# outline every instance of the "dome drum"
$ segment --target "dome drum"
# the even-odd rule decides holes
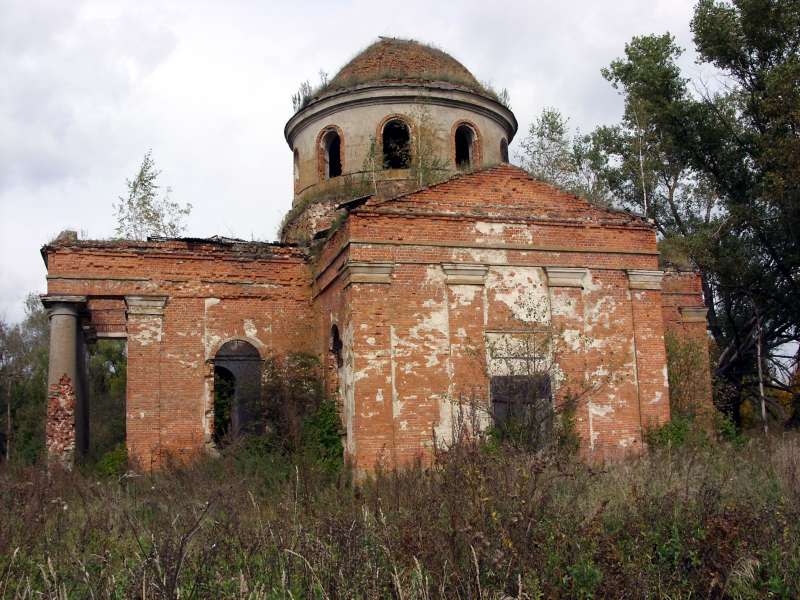
[[[332,206],[348,199],[368,194],[389,195],[406,192],[442,179],[459,171],[477,169],[507,161],[507,145],[518,129],[513,112],[490,95],[462,65],[441,51],[410,41],[381,39],[344,67],[333,79],[327,90],[309,101],[286,123],[285,136],[295,156],[294,209],[319,202]],[[302,219],[302,210],[295,210],[296,216]],[[284,241],[301,241],[287,238],[284,227]],[[314,219],[321,224],[328,219]]]

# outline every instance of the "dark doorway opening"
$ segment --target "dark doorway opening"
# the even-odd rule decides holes
[[[407,125],[402,121],[398,119],[394,119],[385,124],[382,132],[384,163],[384,168],[391,169],[402,169],[409,168],[410,162],[410,133]]]
[[[217,353],[214,360],[214,418],[213,439],[218,447],[222,447],[232,440],[246,433],[259,433],[263,429],[264,411],[261,401],[262,371],[262,361],[256,348],[251,344],[242,340],[233,340],[224,344]]]

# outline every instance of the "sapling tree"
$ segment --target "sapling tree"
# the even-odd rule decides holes
[[[122,239],[145,240],[149,237],[176,237],[186,230],[185,219],[191,212],[192,204],[182,205],[170,199],[171,187],[165,187],[162,192],[158,181],[161,171],[157,169],[152,158],[152,151],[148,150],[138,171],[134,178],[126,180],[127,195],[118,197],[119,202],[114,205],[117,219],[116,236]]]

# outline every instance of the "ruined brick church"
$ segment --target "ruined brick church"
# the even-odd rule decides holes
[[[126,441],[130,459],[144,469],[159,465],[168,454],[184,459],[215,449],[214,389],[222,380],[233,386],[235,403],[258,393],[264,361],[303,351],[319,357],[324,385],[339,407],[346,458],[359,470],[405,464],[450,441],[467,405],[483,426],[507,410],[507,390],[536,381],[532,402],[558,406],[566,398],[578,398],[575,419],[585,456],[603,459],[641,449],[646,428],[664,422],[670,416],[665,340],[667,330],[706,344],[706,319],[697,275],[661,266],[653,224],[636,215],[599,207],[536,179],[509,163],[508,146],[519,128],[513,112],[460,63],[442,51],[412,41],[382,38],[352,59],[322,88],[302,98],[284,130],[294,163],[294,198],[277,243],[251,242],[221,237],[106,241],[81,240],[67,232],[42,248],[49,285],[43,299],[51,318],[47,447],[50,459],[70,464],[88,445],[88,411],[85,358],[87,345],[97,338],[123,338],[127,345]],[[231,428],[236,430],[249,415],[233,406]]]

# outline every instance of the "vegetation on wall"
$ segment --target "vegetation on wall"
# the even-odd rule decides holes
[[[115,206],[117,225],[115,232],[117,238],[139,240],[145,240],[149,237],[178,237],[185,229],[185,219],[191,212],[192,208],[191,204],[182,205],[170,199],[171,188],[167,187],[162,191],[158,181],[161,171],[157,169],[152,158],[152,151],[148,150],[145,154],[142,163],[133,179],[126,179],[127,195],[119,197]]]

